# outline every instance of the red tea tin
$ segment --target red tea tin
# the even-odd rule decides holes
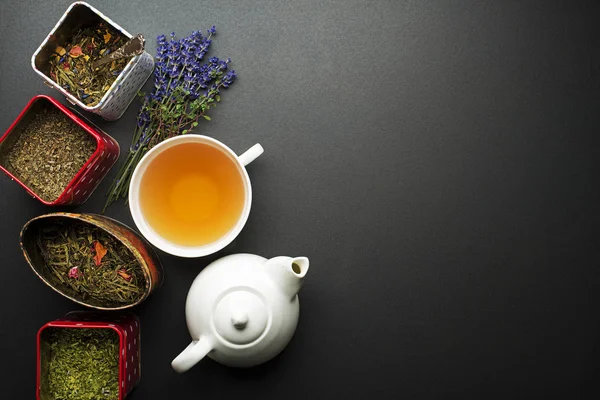
[[[69,313],[63,317],[48,323],[41,327],[37,335],[37,383],[36,396],[37,400],[55,400],[48,391],[47,382],[47,364],[51,356],[50,344],[48,340],[49,332],[53,329],[77,329],[82,328],[111,329],[119,336],[119,388],[118,399],[123,400],[137,385],[141,379],[140,346],[140,325],[138,317],[130,312],[111,313],[90,311],[76,311]]]
[[[49,206],[82,204],[86,201],[118,159],[120,151],[118,143],[105,132],[56,100],[48,96],[38,95],[33,97],[5,133],[0,139],[0,149],[4,146],[9,146],[16,141],[21,132],[21,127],[27,123],[29,117],[44,108],[51,107],[59,110],[96,140],[97,144],[96,150],[73,178],[58,198],[52,201],[48,201],[43,199],[16,176],[7,170],[4,166],[0,164],[0,169],[12,179],[16,181],[29,193],[41,202]]]

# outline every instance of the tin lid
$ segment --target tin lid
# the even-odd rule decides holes
[[[239,290],[228,294],[221,299],[217,305],[213,317],[214,326],[219,335],[225,340],[231,343],[239,345],[248,344],[258,339],[267,328],[269,317],[268,309],[262,298],[251,292],[244,290]]]

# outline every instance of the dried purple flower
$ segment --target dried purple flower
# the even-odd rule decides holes
[[[127,196],[131,172],[143,154],[164,139],[177,135],[189,133],[197,126],[199,118],[210,120],[206,113],[220,101],[220,89],[229,87],[237,78],[235,71],[228,70],[229,58],[222,60],[216,57],[210,57],[206,62],[202,62],[212,43],[212,36],[217,33],[214,26],[207,30],[206,37],[199,31],[193,31],[189,36],[178,39],[173,31],[168,37],[162,35],[158,36],[154,76],[155,80],[152,92],[146,95],[137,120],[137,125],[125,165],[111,185],[105,208],[116,200]]]

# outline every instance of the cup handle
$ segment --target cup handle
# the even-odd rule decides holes
[[[264,151],[263,147],[259,144],[257,143],[245,152],[239,156],[238,157],[241,163],[245,166],[249,164],[261,155]]]

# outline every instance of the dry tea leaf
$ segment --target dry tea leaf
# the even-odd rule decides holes
[[[74,32],[65,44],[61,51],[69,56],[49,58],[49,76],[61,87],[87,106],[93,107],[97,105],[126,66],[131,57],[124,57],[118,60],[116,64],[93,67],[94,63],[105,55],[116,51],[127,42],[128,38],[123,34],[111,26],[101,21],[94,27],[83,27]]]
[[[50,202],[56,200],[64,191],[72,179],[96,150],[97,144],[95,139],[67,116],[55,107],[42,109],[27,119],[21,120],[18,126],[11,134],[19,136],[12,146],[3,148],[0,154],[0,163],[43,199]],[[66,74],[61,69],[59,73]]]
[[[101,264],[102,260],[106,254],[107,250],[99,241],[95,241],[94,244],[94,248],[96,253],[94,257],[95,264],[98,266]]]
[[[141,266],[131,251],[125,245],[103,230],[85,223],[72,221],[53,221],[46,224],[37,234],[36,241],[44,262],[44,275],[51,285],[59,289],[64,293],[94,306],[111,307],[134,303],[144,296],[146,280]]]
[[[49,336],[50,348],[47,377],[48,390],[52,399],[71,400],[93,399],[114,400],[119,399],[119,336],[111,329],[85,328],[72,329],[64,328],[53,329]]]

